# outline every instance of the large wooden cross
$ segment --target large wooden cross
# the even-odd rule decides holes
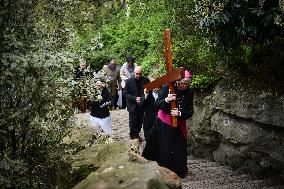
[[[169,93],[175,94],[174,86],[174,82],[183,78],[184,78],[184,72],[183,68],[181,68],[178,70],[174,71],[173,69],[172,60],[172,56],[170,40],[170,29],[166,29],[164,32],[164,39],[165,45],[164,54],[167,70],[167,74],[143,86],[149,91],[155,89],[153,88],[158,88],[162,86],[163,84],[167,84],[169,88]],[[175,116],[171,116],[171,124],[173,127],[177,127],[177,117]],[[171,100],[170,105],[171,110],[174,110],[176,107],[177,109],[176,101],[172,101]]]

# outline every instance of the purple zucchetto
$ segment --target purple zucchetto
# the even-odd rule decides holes
[[[184,77],[185,75],[184,79],[186,80],[189,80],[191,78],[191,74],[190,71],[186,70],[184,72]]]

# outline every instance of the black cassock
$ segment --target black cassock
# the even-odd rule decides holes
[[[161,120],[158,115],[155,124],[150,133],[149,141],[147,141],[146,145],[143,151],[142,156],[150,160],[156,161],[160,166],[167,167],[178,175],[182,178],[186,175],[188,170],[187,165],[187,130],[185,124],[185,120],[191,117],[193,113],[193,92],[188,88],[185,90],[179,90],[175,85],[175,91],[177,95],[177,106],[182,114],[178,118],[178,127],[173,127]],[[158,109],[169,115],[170,115],[170,108],[169,103],[165,102],[165,99],[168,95],[168,88],[165,84],[160,92],[155,104]],[[182,127],[181,125],[182,121],[184,123]]]

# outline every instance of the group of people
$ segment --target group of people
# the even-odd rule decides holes
[[[130,56],[131,57],[127,57],[126,61],[121,68],[117,64],[115,59],[111,59],[108,64],[105,64],[100,72],[103,78],[108,81],[106,86],[99,80],[95,83],[96,89],[100,91],[102,98],[100,99],[94,98],[95,100],[87,102],[82,102],[88,104],[87,107],[90,107],[91,122],[93,126],[100,126],[104,133],[110,136],[112,135],[112,128],[110,116],[110,110],[114,110],[118,108],[125,109],[126,107],[126,99],[124,94],[123,94],[125,86],[126,80],[134,75],[134,67],[136,66],[134,57]],[[91,74],[87,69],[86,62],[81,60],[80,59],[80,63],[75,73],[74,81],[77,81]],[[118,91],[120,91],[121,97],[121,102],[119,107],[118,105]],[[85,112],[84,110],[80,112]]]
[[[119,107],[118,104],[118,100],[119,94],[118,96],[118,91],[121,91],[122,95],[123,93],[125,87],[125,83],[127,79],[134,75],[134,67],[138,65],[135,64],[135,58],[130,56],[131,57],[127,57],[126,61],[122,66],[121,68],[118,66],[115,59],[111,59],[111,61],[107,64],[103,66],[103,72],[109,81],[109,86],[108,88],[110,92],[110,97],[112,101],[110,109],[112,110],[115,109],[119,108],[124,109],[126,108],[126,101],[125,96],[121,95],[122,100]]]
[[[123,108],[126,108],[129,114],[129,135],[130,139],[138,139],[141,143],[140,133],[143,125],[144,136],[146,144],[142,154],[146,159],[157,161],[159,165],[166,167],[173,171],[182,178],[187,175],[187,131],[186,120],[193,115],[193,93],[189,86],[190,72],[185,71],[185,77],[174,84],[175,94],[169,93],[169,88],[166,84],[161,87],[158,93],[156,89],[152,91],[145,90],[144,85],[150,82],[149,78],[142,75],[142,66],[136,66],[134,57],[128,57],[123,65],[120,69],[113,58],[109,64],[102,68],[109,77],[110,83],[109,90],[106,89],[102,90],[102,99],[98,102],[91,102],[91,117],[92,125],[99,125],[107,134],[111,135],[112,131],[110,118],[109,105],[113,105],[115,107],[117,90],[123,90]],[[171,126],[171,116],[177,117],[178,122],[176,127]],[[171,101],[175,101],[177,105],[177,109],[171,110],[170,107]],[[99,83],[97,87],[103,87]]]
[[[111,137],[112,135],[112,126],[110,116],[110,110],[114,110],[118,108],[118,91],[121,91],[121,95],[122,101],[119,108],[124,109],[126,108],[126,101],[125,96],[123,93],[125,86],[126,80],[130,78],[134,75],[134,66],[136,66],[134,57],[128,57],[122,67],[120,69],[117,64],[115,59],[111,59],[111,60],[108,64],[104,65],[102,71],[104,76],[109,80],[108,87],[104,86],[100,83],[97,85],[99,88],[103,88],[102,93],[102,98],[100,102],[94,101],[91,102],[91,122],[92,126],[97,127],[95,126],[100,126],[105,133]]]

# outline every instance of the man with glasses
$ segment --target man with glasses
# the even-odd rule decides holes
[[[144,76],[142,76],[142,67],[137,65],[134,69],[134,76],[133,76],[126,80],[124,94],[126,98],[127,111],[129,112],[129,124],[130,132],[129,134],[131,139],[138,139],[140,143],[141,141],[142,143],[142,139],[139,134],[141,130],[143,121],[143,117],[144,111],[143,113],[144,93],[144,85],[149,82],[150,82],[148,78]]]

